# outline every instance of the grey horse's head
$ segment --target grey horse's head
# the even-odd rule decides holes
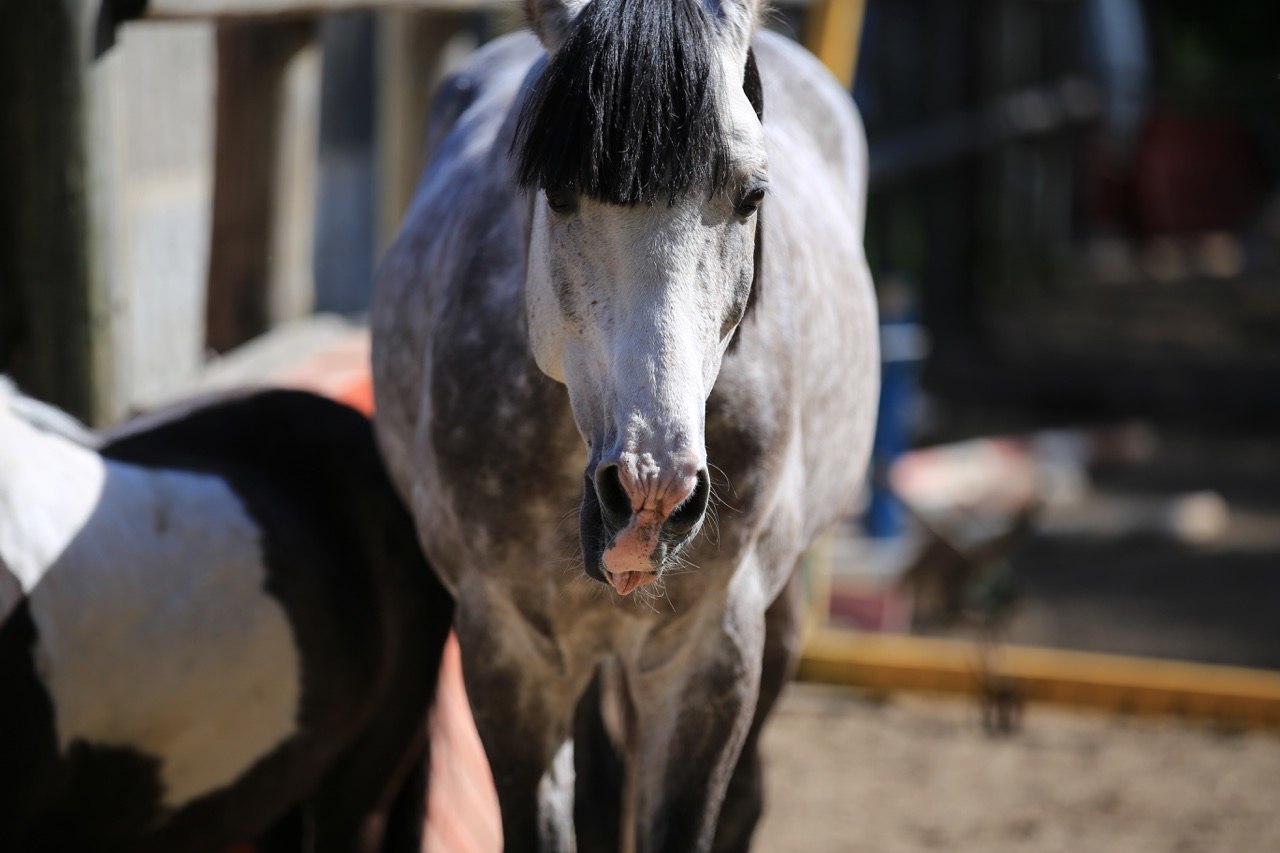
[[[590,450],[580,521],[587,572],[624,595],[656,579],[702,528],[711,495],[704,436],[705,406],[726,352],[755,291],[759,210],[769,187],[757,74],[748,52],[759,0],[525,0],[530,19],[549,54],[524,103],[513,151],[520,183],[535,192],[527,271],[528,315],[533,352],[541,370],[567,387],[578,428]]]

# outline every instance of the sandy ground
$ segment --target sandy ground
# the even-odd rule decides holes
[[[831,853],[835,851],[1009,853],[1280,853],[1280,732],[1228,731],[1172,720],[1141,720],[1041,706],[1028,707],[1019,734],[994,738],[983,732],[977,705],[957,698],[896,696],[881,702],[847,689],[793,684],[765,737],[770,801],[755,849],[764,853]],[[1046,528],[1022,544],[1011,560],[1020,595],[1007,638],[1019,643],[1280,669],[1280,455],[1273,436],[1207,436],[1193,433],[1163,437],[1158,455],[1143,464],[1094,472],[1097,495],[1114,501],[1165,500],[1172,495],[1207,489],[1222,495],[1231,509],[1226,533],[1210,543],[1186,543],[1146,536],[1087,535]]]
[[[1280,733],[1218,730],[1176,721],[1137,720],[1037,706],[1027,709],[1021,732],[1000,738],[984,734],[976,706],[960,699],[900,696],[880,702],[848,689],[793,684],[764,738],[769,767],[769,806],[754,848],[765,853],[844,851],[967,851],[1175,853],[1280,851]]]

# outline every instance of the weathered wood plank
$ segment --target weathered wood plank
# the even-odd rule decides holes
[[[437,11],[466,11],[513,6],[512,0],[149,0],[145,15],[152,19],[205,19],[225,17],[307,17],[340,12],[364,10]]]
[[[45,1],[16,0],[0,4],[0,180],[5,191],[0,196],[0,370],[8,369],[27,390],[90,422],[102,422],[111,416],[115,370],[106,265],[102,257],[108,246],[99,225],[102,170],[94,158],[104,159],[100,118],[111,105],[94,96],[93,68],[90,63],[90,36],[97,4],[88,0]]]
[[[212,243],[207,292],[206,345],[221,353],[266,330],[269,320],[271,264],[278,151],[283,78],[288,63],[312,38],[314,26],[310,21],[264,23],[223,22],[218,33],[217,109]]]
[[[399,226],[423,168],[422,148],[429,106],[438,85],[450,70],[450,46],[466,23],[466,16],[456,13],[419,14],[403,12],[390,12],[381,16],[377,26],[378,100],[376,134],[379,196],[377,214],[378,255],[389,244]],[[473,49],[476,45],[471,40],[465,49]]]
[[[909,636],[874,635],[821,631],[807,641],[797,675],[803,679],[860,686],[887,691],[905,690],[980,695],[995,685],[1024,700],[1143,715],[1172,715],[1234,725],[1280,726],[1280,672],[1029,647],[1001,646],[986,655],[973,643]]]
[[[209,19],[227,17],[310,17],[324,14],[362,10],[412,11],[474,11],[492,9],[511,9],[517,6],[516,0],[148,0],[143,16],[152,19]],[[804,5],[833,6],[832,24],[852,22],[860,29],[862,0],[780,0],[779,5],[795,6]],[[857,5],[857,14],[851,18],[845,6]],[[836,37],[847,43],[849,36],[845,34]],[[851,35],[856,49],[857,31]]]

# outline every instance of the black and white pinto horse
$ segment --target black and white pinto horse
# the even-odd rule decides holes
[[[466,684],[498,790],[507,849],[669,851],[746,848],[762,807],[758,735],[798,653],[795,569],[805,547],[855,503],[872,433],[878,371],[874,299],[862,246],[866,143],[850,98],[809,53],[780,37],[758,31],[759,0],[528,0],[532,30],[491,42],[445,85],[429,120],[428,165],[406,220],[380,271],[373,315],[376,427],[394,482],[411,506],[430,561],[455,597]]]
[[[412,522],[386,479],[367,418],[344,406],[303,392],[273,391],[225,397],[158,414],[100,438],[0,382],[0,851],[215,851],[257,837],[259,850],[377,850],[390,814],[396,823],[385,842],[416,851],[421,822],[423,779],[410,768],[425,748],[424,722],[453,605],[422,557]]]

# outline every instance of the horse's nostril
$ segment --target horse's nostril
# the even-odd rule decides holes
[[[618,465],[606,465],[598,468],[595,477],[595,488],[603,516],[608,526],[615,530],[622,529],[630,519],[632,513],[630,496],[626,492],[620,480]]]
[[[677,535],[686,534],[696,526],[704,516],[708,506],[710,495],[709,477],[706,469],[701,469],[696,476],[696,484],[693,492],[669,517],[665,525],[666,530],[670,533]]]

